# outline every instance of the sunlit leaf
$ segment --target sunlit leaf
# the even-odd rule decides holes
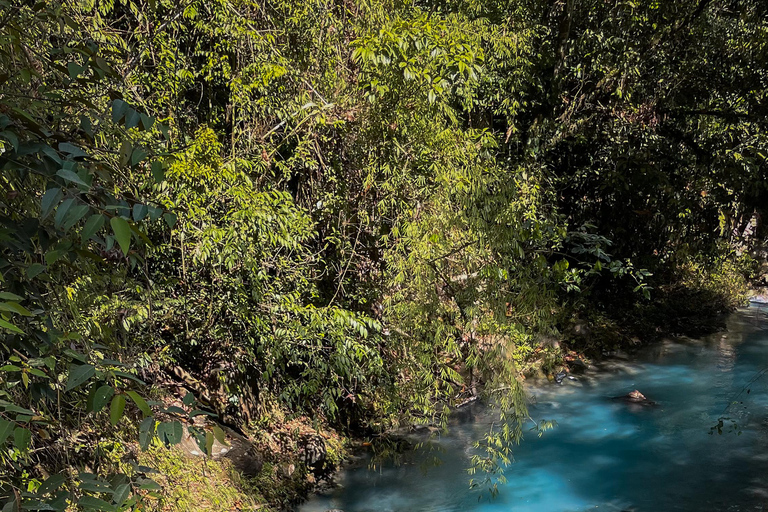
[[[126,400],[124,395],[116,395],[112,400],[110,407],[110,421],[112,425],[116,425],[119,421],[123,415],[123,412],[126,404]]]
[[[146,401],[139,395],[134,391],[125,392],[142,412],[146,416],[151,416],[152,412]]]
[[[131,244],[131,230],[128,221],[121,217],[116,216],[109,221],[116,239],[124,255],[127,255]]]

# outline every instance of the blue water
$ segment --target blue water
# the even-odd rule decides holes
[[[507,482],[494,500],[487,493],[469,489],[468,466],[474,440],[479,439],[495,416],[480,406],[453,418],[450,432],[427,449],[408,452],[400,464],[386,463],[371,470],[366,457],[338,477],[338,487],[301,505],[300,512],[316,512],[339,508],[345,512],[384,511],[450,511],[517,512],[602,511],[723,511],[768,510],[768,375],[750,384],[768,365],[768,308],[752,308],[732,315],[726,331],[699,340],[667,341],[623,358],[611,358],[575,381],[566,380],[562,385],[543,383],[529,386],[532,418],[556,420],[559,425],[539,438],[532,431],[515,450],[515,462],[506,469]],[[640,408],[610,398],[638,389],[658,406]],[[709,433],[721,416],[730,417],[737,425],[726,419],[721,434]],[[436,455],[442,462],[436,466],[431,463]]]

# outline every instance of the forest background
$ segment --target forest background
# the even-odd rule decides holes
[[[443,426],[451,409],[479,396],[498,407],[503,421],[481,441],[473,466],[493,486],[528,418],[521,378],[541,369],[546,376],[601,353],[668,335],[697,334],[718,328],[718,317],[743,302],[747,288],[766,275],[768,4],[758,0],[467,0],[445,1],[136,0],[47,2],[0,0],[0,287],[0,500],[3,510],[114,510],[179,509],[211,499],[224,509],[244,500],[284,508],[335,467],[354,438],[369,443],[410,425]],[[189,439],[211,454],[216,443],[240,440],[259,452],[257,468],[245,476],[212,463],[197,469],[161,448]],[[207,496],[159,485],[205,469],[226,479]]]

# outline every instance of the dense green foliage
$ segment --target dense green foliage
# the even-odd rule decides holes
[[[737,285],[764,255],[768,98],[768,5],[756,0],[638,2],[626,0],[458,0],[453,2],[236,0],[80,0],[73,2],[0,2],[0,133],[3,199],[0,205],[0,373],[0,496],[8,508],[135,510],[150,505],[157,487],[142,467],[106,458],[103,445],[137,434],[141,445],[178,443],[186,430],[208,451],[220,428],[192,424],[194,416],[209,415],[238,429],[261,428],[276,409],[358,435],[371,435],[401,424],[442,424],[451,408],[480,394],[497,404],[503,418],[483,442],[473,468],[494,474],[504,465],[528,418],[518,372],[521,363],[539,353],[543,336],[567,336],[579,318],[594,318],[636,335],[659,326],[680,332],[660,315],[685,299],[721,312],[738,303]],[[179,408],[164,403],[166,377],[180,370],[196,383]]]

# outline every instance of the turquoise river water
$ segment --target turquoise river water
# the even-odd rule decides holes
[[[768,306],[761,310],[755,307],[733,314],[728,323],[728,330],[699,340],[670,341],[646,348],[630,356],[613,358],[574,380],[530,386],[530,413],[534,419],[556,420],[559,425],[539,438],[532,431],[515,451],[515,462],[506,469],[507,481],[496,498],[469,488],[468,466],[474,440],[480,438],[494,417],[480,406],[462,412],[453,419],[449,434],[437,440],[431,450],[410,451],[399,464],[386,463],[371,470],[365,458],[339,475],[337,488],[314,497],[300,507],[299,512],[322,512],[336,508],[345,512],[404,511],[560,512],[565,511],[721,511],[768,510],[768,375],[761,377],[768,367]],[[611,399],[637,389],[658,406],[640,407]],[[709,432],[726,415],[721,434]],[[431,463],[436,455],[441,463]]]

